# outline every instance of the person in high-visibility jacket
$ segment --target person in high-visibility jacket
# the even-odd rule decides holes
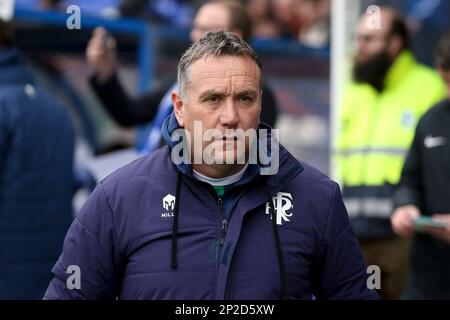
[[[358,49],[354,59],[353,74],[354,82],[346,89],[340,109],[340,132],[336,138],[335,159],[336,177],[343,187],[343,196],[353,225],[368,265],[378,265],[381,270],[381,297],[388,299],[399,299],[408,271],[409,241],[397,238],[392,231],[389,218],[393,210],[392,197],[394,186],[398,183],[405,157],[413,138],[416,122],[427,109],[445,97],[445,85],[436,72],[416,61],[410,49],[407,29],[401,16],[389,8],[382,8],[380,12],[380,29],[373,23],[374,15],[365,13],[361,18],[357,28]]]

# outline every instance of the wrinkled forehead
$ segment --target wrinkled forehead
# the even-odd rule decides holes
[[[218,56],[206,55],[196,60],[191,66],[190,71],[190,81],[191,85],[204,86],[210,84],[209,81],[215,81],[215,83],[225,83],[231,79],[247,86],[254,86],[260,90],[262,73],[259,67],[255,61],[251,58],[246,56],[238,56],[230,55]]]

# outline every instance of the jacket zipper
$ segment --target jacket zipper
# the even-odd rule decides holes
[[[218,260],[216,266],[216,273],[214,287],[214,295],[215,299],[219,299],[216,294],[218,277],[220,267],[220,263],[222,250],[225,240],[226,234],[228,230],[228,222],[225,218],[223,214],[223,199],[219,197],[216,201],[219,210],[220,216],[222,220],[220,224],[219,247],[218,246],[217,258]]]
[[[228,222],[226,218],[224,217],[223,212],[223,202],[222,198],[220,198],[217,200],[217,204],[219,208],[221,215],[222,220],[221,225],[220,239],[219,242],[220,246],[223,246],[225,241],[226,234],[228,230]]]

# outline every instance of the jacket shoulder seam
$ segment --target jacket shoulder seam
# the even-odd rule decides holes
[[[105,201],[110,211],[109,213],[111,216],[111,222],[113,230],[114,238],[115,236],[115,241],[117,241],[119,248],[122,247],[119,241],[116,225],[114,218],[114,211],[110,203],[109,198],[104,188],[104,187],[103,183],[100,183],[102,193],[105,198]]]
[[[326,223],[321,235],[320,244],[323,245],[327,245],[328,243],[325,239],[325,234],[327,229],[330,224],[330,220],[332,219],[334,208],[335,208],[338,185],[335,183],[333,183],[333,189],[332,196],[330,199],[330,205],[327,216]],[[338,231],[334,237],[333,235],[333,239],[335,239],[346,229],[347,229],[349,223],[350,223],[348,218],[347,221],[340,231]]]

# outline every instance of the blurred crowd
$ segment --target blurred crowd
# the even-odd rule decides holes
[[[329,45],[330,0],[240,0],[251,18],[253,29],[253,37],[261,39],[295,39],[307,46],[316,47],[323,47]],[[81,12],[113,19],[125,17],[141,18],[156,23],[185,28],[189,28],[193,21],[197,8],[208,1],[202,0],[161,0],[157,1],[135,0],[103,0],[95,1],[77,0],[73,1],[59,0],[17,0],[17,6],[28,8],[38,8],[44,10],[59,10],[73,4],[81,7]]]

